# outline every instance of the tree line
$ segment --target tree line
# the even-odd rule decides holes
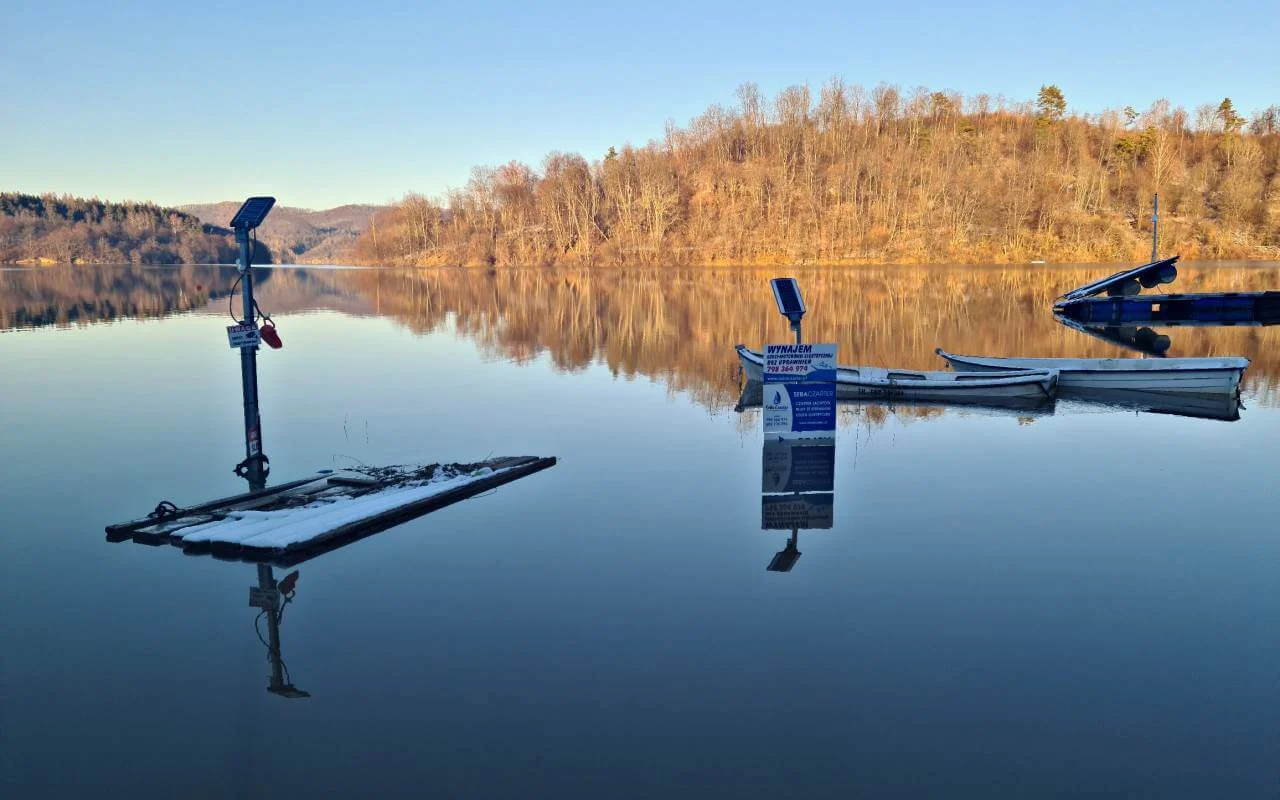
[[[0,192],[0,263],[173,264],[234,263],[239,253],[230,230],[202,223],[198,218],[178,210],[149,203],[120,203],[51,194],[36,195]],[[254,257],[255,263],[270,262],[270,252],[260,245]]]
[[[770,100],[753,83],[740,87],[735,107],[713,106],[682,129],[669,124],[661,141],[612,149],[592,163],[580,154],[552,152],[537,169],[520,162],[474,169],[467,185],[436,199],[414,194],[376,214],[354,254],[363,263],[445,265],[662,264],[1092,261],[1134,260],[1150,252],[1150,197],[1160,192],[1162,251],[1190,258],[1280,257],[1280,105],[1245,118],[1228,99],[1188,112],[1161,99],[1140,113],[1132,107],[1095,114],[1069,114],[1062,90],[1049,84],[1030,102],[882,85],[870,90],[833,79],[815,94],[806,86],[789,87]]]

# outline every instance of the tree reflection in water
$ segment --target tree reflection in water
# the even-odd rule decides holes
[[[1106,264],[1074,267],[995,267],[883,266],[844,268],[419,269],[393,270],[264,269],[260,302],[275,315],[325,308],[392,318],[418,334],[448,328],[479,343],[488,353],[521,364],[545,354],[557,370],[574,371],[599,362],[621,377],[650,377],[714,410],[733,408],[740,385],[733,343],[759,344],[787,339],[786,323],[778,316],[766,281],[772,276],[793,275],[800,279],[811,311],[806,320],[806,340],[838,342],[841,362],[920,369],[943,369],[933,350],[937,345],[955,353],[1036,356],[1129,357],[1126,350],[1057,325],[1050,308],[1061,291],[1115,270]],[[183,266],[176,268],[58,267],[0,272],[0,329],[152,317],[201,309],[218,312],[235,276],[229,268]],[[1274,347],[1275,329],[1247,327],[1171,329],[1171,356],[1243,355],[1254,362],[1244,377],[1244,390],[1269,406],[1280,374],[1280,348]],[[1181,263],[1176,291],[1259,291],[1280,286],[1280,271],[1255,265],[1198,265]]]

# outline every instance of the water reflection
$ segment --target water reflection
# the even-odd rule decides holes
[[[1090,389],[1086,390],[1067,388],[1059,390],[1059,396],[1062,400],[1084,405],[1184,417],[1232,422],[1240,419],[1241,402],[1237,391],[1213,396],[1191,395],[1116,389]]]
[[[519,322],[505,311],[477,325],[485,301],[466,294],[500,277],[445,275],[418,298],[446,308],[430,340],[407,335],[422,320],[388,305],[396,280],[425,288],[428,278],[385,273],[338,280],[353,298],[380,319],[294,318],[286,355],[262,371],[281,378],[265,409],[268,448],[285,478],[347,453],[344,414],[374,419],[372,444],[351,455],[384,464],[421,442],[450,457],[558,446],[570,457],[551,481],[467,505],[408,530],[308,562],[279,624],[273,653],[269,617],[245,606],[259,568],[99,542],[96,526],[153,507],[158,489],[180,502],[244,489],[228,470],[242,456],[234,361],[223,340],[225,298],[205,317],[120,327],[155,335],[143,353],[168,359],[166,336],[199,337],[223,371],[198,384],[205,364],[139,369],[134,387],[113,378],[114,329],[0,335],[0,352],[21,382],[6,430],[9,605],[18,609],[74,575],[79,589],[6,620],[4,673],[25,689],[7,697],[14,796],[85,795],[106,784],[127,791],[201,773],[217,796],[246,796],[254,786],[350,795],[352,765],[377,764],[357,777],[359,788],[393,797],[423,789],[457,797],[528,792],[530,774],[543,794],[610,793],[621,774],[638,786],[657,772],[688,775],[705,787],[774,790],[823,797],[867,777],[866,796],[889,796],[926,761],[933,779],[919,794],[943,796],[959,782],[1000,781],[1010,764],[1102,763],[1106,776],[1132,775],[1127,794],[1252,797],[1269,778],[1266,719],[1279,657],[1266,634],[1279,543],[1265,531],[1278,510],[1267,487],[1268,441],[1280,418],[1248,397],[1249,419],[1230,425],[1077,410],[1064,400],[1053,418],[905,406],[841,404],[841,425],[884,425],[884,431],[842,430],[832,528],[762,529],[766,480],[757,412],[711,415],[685,397],[663,398],[666,386],[700,386],[727,408],[739,399],[731,344],[758,321],[758,342],[786,334],[762,283],[743,279],[737,308],[698,306],[693,290],[719,291],[701,277],[674,293],[664,321],[649,320],[624,344],[612,317],[581,333],[586,345],[655,380],[611,380],[599,365],[576,376],[549,374],[553,363],[576,370],[556,331],[569,317]],[[849,359],[936,363],[932,346],[992,354],[1095,347],[1099,356],[1116,350],[1054,324],[1045,309],[973,298],[972,307],[1009,317],[961,331],[944,315],[915,321],[916,299],[894,296],[879,338]],[[1274,328],[1186,331],[1218,353],[1272,358]],[[481,361],[457,328],[503,358],[507,347],[542,356],[531,368]],[[157,649],[197,692],[177,693],[152,679]],[[1063,793],[1063,773],[1026,770],[1027,795]],[[431,359],[457,359],[457,391],[443,396]],[[789,736],[801,758],[779,773],[769,751]],[[156,599],[186,591],[183,615],[155,615]],[[137,741],[183,741],[173,756],[155,760]],[[669,480],[661,492],[636,492],[676,467],[699,480]],[[315,692],[316,702],[285,704],[270,686]],[[614,731],[586,755],[581,731]],[[857,297],[837,294],[850,304],[839,325],[856,325]],[[782,674],[809,694],[773,692]],[[283,737],[281,712],[307,715]],[[1102,524],[1080,525],[1083,497]],[[786,649],[758,634],[787,630]],[[513,276],[492,302],[527,284]],[[92,384],[73,372],[102,363]],[[574,309],[563,293],[543,309]],[[611,313],[627,304],[595,297]],[[494,776],[494,753],[511,768]],[[1188,763],[1201,779],[1186,786]]]
[[[200,310],[225,314],[232,313],[228,303],[237,274],[236,267],[183,265],[178,267],[114,266],[45,267],[0,271],[0,330],[10,330],[81,325],[127,319],[152,319]],[[260,304],[276,314],[329,308],[365,314],[371,311],[356,288],[345,284],[346,270],[254,267],[253,271]]]
[[[254,621],[255,633],[266,648],[271,669],[267,691],[289,699],[309,698],[311,694],[294,686],[287,666],[283,657],[280,629],[284,619],[285,610],[295,597],[299,571],[295,569],[277,583],[271,565],[259,564],[257,568],[257,584],[249,587],[249,606],[261,609]],[[260,624],[266,620],[267,634],[265,638]]]
[[[1157,357],[1165,357],[1172,344],[1171,338],[1149,327],[1109,325],[1105,326],[1085,325],[1055,313],[1055,319],[1062,324],[1084,334],[1134,352]]]
[[[353,270],[277,268],[261,270],[261,306],[275,315],[324,309],[389,318],[420,334],[447,326],[477,342],[490,355],[521,364],[546,354],[556,369],[572,372],[600,362],[620,377],[649,376],[715,410],[732,407],[739,390],[733,344],[774,342],[786,336],[766,284],[776,272],[746,268],[567,270]],[[943,368],[932,350],[1032,357],[1116,357],[1118,347],[1142,346],[1138,330],[1096,339],[1062,328],[1047,311],[1063,288],[1087,282],[1103,269],[1096,266],[1066,268],[902,266],[835,269],[788,269],[802,281],[811,311],[805,322],[809,339],[838,343],[843,361],[923,370]],[[198,311],[225,314],[234,268],[57,267],[0,273],[0,328],[9,329]],[[1270,397],[1280,382],[1280,334],[1270,328],[1182,329],[1167,354],[1182,356],[1241,355],[1254,362],[1244,378],[1244,390]],[[1183,265],[1179,286],[1186,291],[1259,291],[1280,282],[1275,267]],[[1147,345],[1159,349],[1163,341],[1152,331]]]
[[[769,572],[789,572],[799,559],[798,536],[800,530],[829,530],[834,526],[835,442],[833,438],[797,440],[765,440],[762,453],[761,510],[761,529],[767,531],[790,531],[784,550],[777,552],[766,567]]]

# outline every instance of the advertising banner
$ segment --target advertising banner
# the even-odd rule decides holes
[[[836,344],[771,344],[766,346],[763,374],[763,421],[765,434],[786,438],[833,436],[835,431],[836,385]]]

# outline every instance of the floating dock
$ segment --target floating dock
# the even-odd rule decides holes
[[[1141,323],[1158,323],[1162,325],[1271,325],[1280,323],[1280,291],[1240,292],[1094,297],[1061,303],[1053,308],[1056,313],[1083,324],[1094,325],[1117,325]]]
[[[1154,260],[1147,264],[1121,271],[1107,277],[1074,289],[1057,298],[1066,304],[1105,293],[1109,296],[1129,296],[1138,294],[1142,288],[1152,288],[1157,285],[1171,283],[1177,278],[1176,263],[1179,257],[1175,256],[1166,259]]]
[[[472,464],[412,465],[325,472],[258,491],[227,497],[183,509],[163,502],[147,517],[106,527],[108,541],[177,545],[190,554],[209,553],[216,557],[284,566],[291,565],[555,465],[555,457],[500,457]]]

